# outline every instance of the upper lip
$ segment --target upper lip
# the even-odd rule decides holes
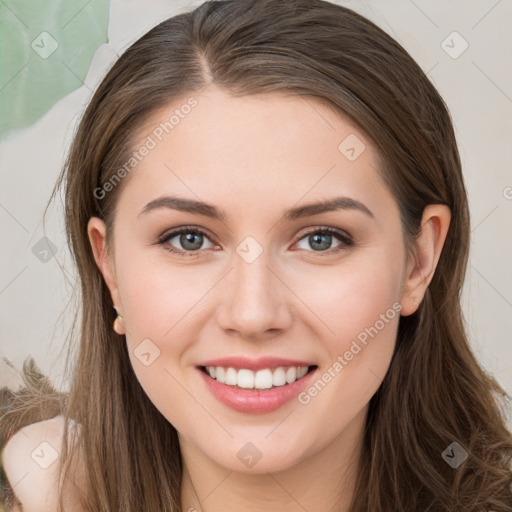
[[[306,367],[313,366],[313,363],[304,361],[273,357],[264,357],[257,359],[252,359],[241,356],[239,357],[227,357],[205,361],[198,365],[206,367],[210,366],[217,367],[232,367],[236,369],[247,369],[255,371],[268,368],[272,369],[278,367],[299,366]]]

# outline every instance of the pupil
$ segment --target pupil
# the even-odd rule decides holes
[[[181,236],[180,242],[184,248],[188,250],[192,250],[199,249],[201,245],[201,239],[202,235],[197,233],[188,233]],[[199,243],[195,246],[193,245],[194,239],[195,237],[199,238]],[[192,243],[192,246],[188,245]]]
[[[319,233],[310,236],[310,242],[313,248],[315,248],[315,245],[317,242],[321,244],[321,248],[329,248],[331,241],[331,235],[327,234],[317,234]],[[321,241],[319,242],[318,242],[320,238],[324,238],[324,242],[325,242],[322,247]]]

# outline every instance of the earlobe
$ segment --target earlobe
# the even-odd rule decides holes
[[[438,204],[432,204],[425,207],[422,218],[420,235],[415,243],[407,265],[401,300],[402,307],[401,316],[407,316],[413,313],[419,308],[427,288],[431,281],[438,263],[448,233],[451,217],[449,206]]]

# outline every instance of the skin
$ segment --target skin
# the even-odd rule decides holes
[[[451,218],[447,206],[430,204],[424,211],[421,235],[412,254],[405,249],[397,203],[379,174],[378,156],[370,140],[346,119],[315,100],[280,94],[236,98],[212,86],[195,96],[199,104],[133,169],[122,186],[114,219],[114,238],[110,253],[106,248],[105,224],[97,217],[90,218],[88,233],[94,256],[122,319],[115,326],[125,337],[134,371],[151,401],[178,431],[185,470],[181,495],[183,511],[259,511],[348,510],[369,401],[377,390],[389,366],[395,344],[399,313],[394,316],[307,405],[293,400],[274,412],[263,414],[238,413],[223,405],[207,390],[195,366],[208,359],[236,355],[292,357],[319,365],[319,375],[328,370],[364,329],[374,325],[394,304],[401,303],[401,315],[412,315],[423,296],[437,264]],[[339,210],[292,221],[282,221],[285,209],[339,195],[359,200],[373,212],[374,218],[356,210]],[[164,194],[208,202],[227,212],[225,222],[195,214],[163,208],[139,215],[145,204]],[[187,224],[208,232],[194,257],[173,254],[155,242],[160,235]],[[343,243],[333,235],[331,244],[317,250],[306,235],[310,228],[334,227],[351,235],[355,243],[336,253],[334,249]],[[187,96],[154,113],[138,134],[138,144],[187,100]],[[367,147],[355,161],[349,161],[337,147],[349,134],[355,134]],[[250,264],[235,251],[246,236],[252,236],[264,251]],[[145,338],[160,350],[160,355],[147,367],[133,353]],[[249,441],[263,454],[252,468],[245,467],[236,454]],[[178,235],[165,244],[184,250]],[[341,489],[341,507],[334,505],[338,485]]]
[[[61,453],[64,427],[64,417],[59,415],[53,418],[28,425],[21,429],[8,440],[1,454],[3,466],[12,489],[23,508],[13,507],[11,512],[55,512],[58,508],[58,485],[60,462],[56,455]],[[65,512],[82,512],[79,502],[80,489],[85,488],[85,475],[79,460],[83,457],[79,455],[72,463],[67,477],[63,487],[63,505]]]

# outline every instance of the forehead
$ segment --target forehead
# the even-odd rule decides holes
[[[379,192],[386,194],[385,185],[379,174],[378,156],[371,141],[348,118],[317,99],[285,93],[277,93],[237,97],[211,86],[206,91],[185,95],[153,113],[138,131],[133,149],[150,146],[131,173],[126,192],[136,203],[152,200],[157,194],[171,193],[216,202],[234,201],[238,204],[253,205],[257,211],[272,204],[307,202],[315,198],[332,197],[338,191],[355,199],[366,194],[366,201],[379,203]],[[368,192],[373,192],[373,198],[368,198]]]

